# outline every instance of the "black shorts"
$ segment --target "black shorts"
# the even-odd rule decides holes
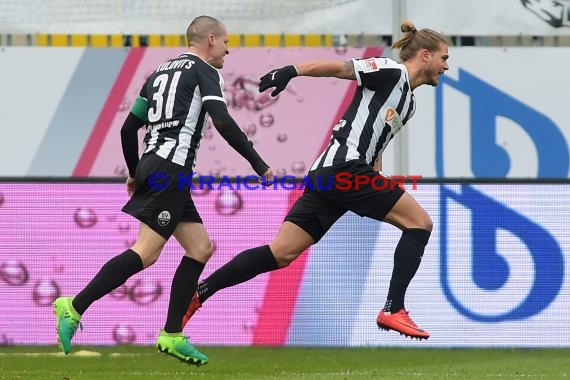
[[[309,176],[312,186],[305,186],[304,193],[291,208],[284,220],[294,223],[312,236],[315,242],[319,241],[338,219],[348,211],[352,211],[360,216],[382,221],[400,198],[405,192],[401,187],[392,185],[380,178],[378,173],[368,164],[359,160],[353,160],[329,167],[322,168],[309,172]],[[349,174],[353,180],[356,176],[365,176],[370,179],[368,184],[360,184],[357,190],[354,181],[351,186],[348,182]],[[338,173],[344,173],[339,180]]]
[[[122,211],[134,217],[147,225],[156,232],[167,239],[171,236],[180,221],[203,223],[191,197],[190,190],[187,186],[179,186],[179,175],[187,176],[191,173],[189,169],[171,162],[152,153],[143,156],[138,164],[135,177],[137,187],[132,197],[123,207]]]

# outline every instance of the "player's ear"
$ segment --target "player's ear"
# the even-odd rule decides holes
[[[424,48],[419,51],[420,57],[422,62],[426,63],[430,60],[432,53],[427,49]]]
[[[208,34],[208,44],[209,46],[213,46],[215,41],[215,36],[210,34],[209,36]]]

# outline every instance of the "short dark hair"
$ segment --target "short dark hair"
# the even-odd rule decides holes
[[[209,35],[218,36],[223,33],[224,29],[223,25],[220,21],[215,18],[206,15],[202,15],[195,18],[190,24],[187,29],[186,34],[189,46],[192,44],[201,42]]]

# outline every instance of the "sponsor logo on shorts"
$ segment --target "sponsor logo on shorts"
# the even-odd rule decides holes
[[[161,226],[165,226],[169,224],[171,219],[171,215],[169,211],[165,210],[160,212],[157,218],[158,224]]]

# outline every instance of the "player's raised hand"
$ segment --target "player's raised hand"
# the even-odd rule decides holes
[[[260,78],[259,91],[260,93],[270,88],[275,87],[275,89],[270,95],[274,97],[277,96],[280,92],[284,90],[290,80],[298,75],[297,70],[294,65],[289,65],[281,68],[275,69],[266,74]]]

